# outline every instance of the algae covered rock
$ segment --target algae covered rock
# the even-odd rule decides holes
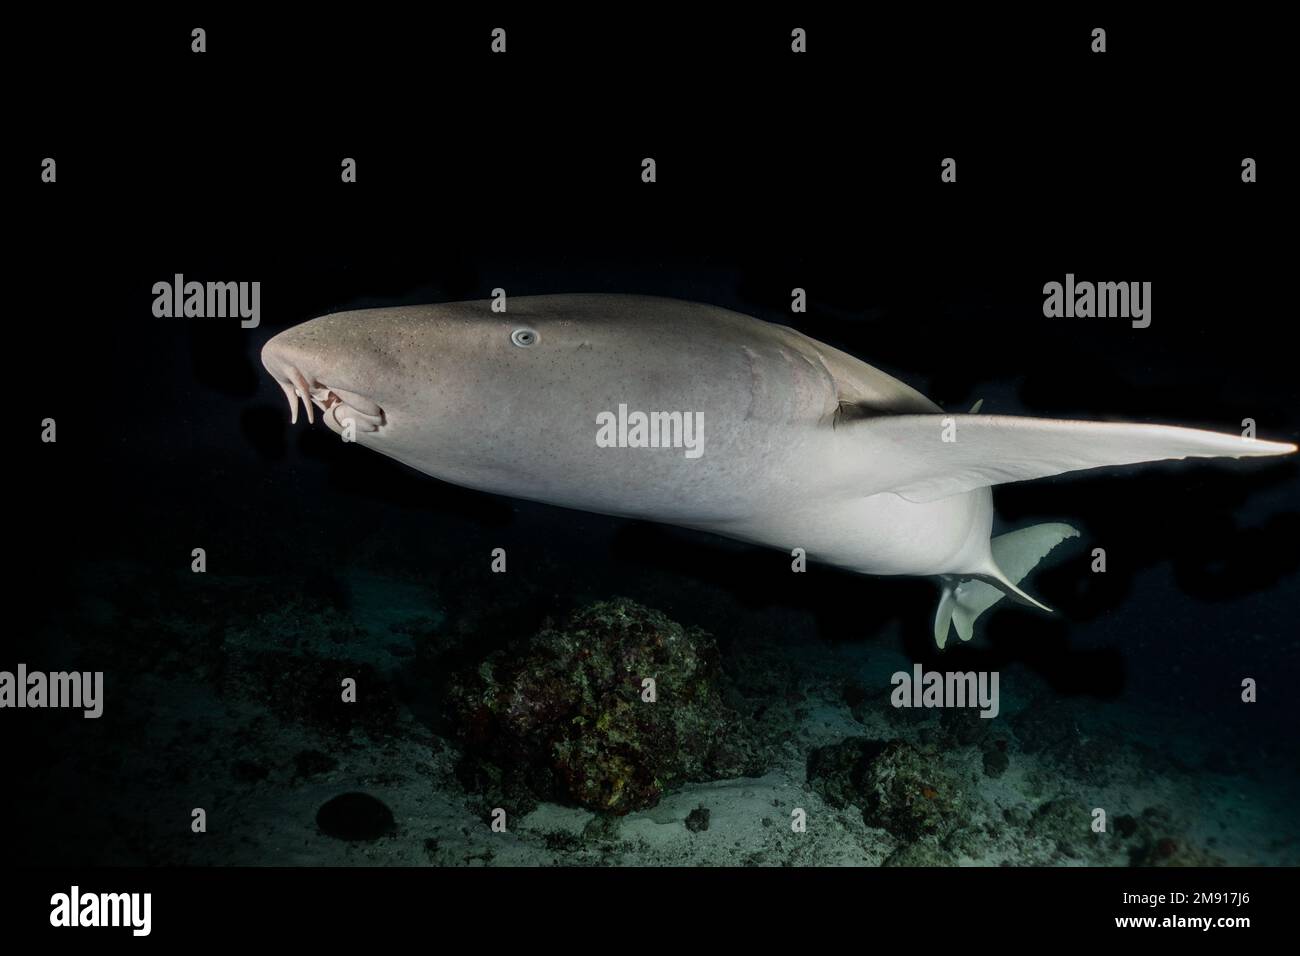
[[[905,839],[915,839],[927,834],[943,832],[956,820],[960,812],[962,796],[961,789],[956,780],[937,766],[937,761],[906,742],[895,740],[888,743],[867,767],[863,780],[868,801],[863,814],[869,824],[878,825]]]
[[[814,749],[809,755],[807,765],[807,780],[810,787],[831,807],[843,809],[851,805],[863,806],[865,802],[865,786],[864,779],[869,762],[885,747],[885,742],[856,737]]]
[[[714,639],[699,629],[682,627],[659,612],[622,598],[583,607],[559,628],[553,626],[490,655],[477,666],[455,675],[449,685],[449,718],[466,755],[461,766],[462,782],[517,813],[529,810],[540,800],[566,801],[595,811],[620,815],[655,805],[665,791],[683,783],[762,773],[761,751],[724,697],[722,672]]]
[[[879,827],[906,841],[915,841],[927,835],[946,832],[962,815],[964,797],[957,779],[941,768],[939,759],[902,740],[881,742],[857,737],[812,751],[808,763],[808,783],[831,806],[842,807],[852,804],[862,808],[865,823]]]

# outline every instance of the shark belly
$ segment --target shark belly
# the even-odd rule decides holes
[[[807,502],[773,512],[753,515],[741,520],[700,527],[731,538],[786,550],[803,547],[809,560],[873,575],[936,575],[965,572],[981,564],[987,552],[993,512],[991,490],[985,489],[920,504],[889,493],[841,500]]]

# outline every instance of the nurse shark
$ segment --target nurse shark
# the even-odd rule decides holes
[[[570,294],[510,298],[505,313],[482,301],[348,311],[312,319],[272,337],[261,359],[288,399],[295,424],[300,400],[310,423],[317,413],[334,432],[429,475],[458,485],[590,512],[672,524],[791,552],[801,547],[808,558],[863,574],[931,576],[942,586],[933,635],[942,649],[952,631],[969,641],[976,618],[1003,597],[1048,611],[1018,585],[1049,550],[1079,532],[1063,523],[1040,524],[993,537],[992,486],[1093,468],[1193,457],[1254,457],[1293,453],[1296,445],[1177,426],[951,413],[887,373],[793,329],[707,304],[631,295]]]

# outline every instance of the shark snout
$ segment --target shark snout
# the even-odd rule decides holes
[[[309,424],[315,421],[314,409],[319,409],[326,425],[341,435],[349,428],[361,432],[377,432],[387,421],[382,407],[363,393],[331,383],[333,378],[315,357],[296,347],[283,334],[270,340],[262,350],[262,363],[281,389],[290,405],[291,424],[296,424],[298,417],[298,402],[301,398]]]

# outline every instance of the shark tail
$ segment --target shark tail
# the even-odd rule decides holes
[[[1006,595],[1021,603],[1051,613],[1051,609],[1026,593],[1018,585],[1041,560],[1062,541],[1079,535],[1079,531],[1068,524],[1047,523],[1032,526],[995,537],[990,541],[990,556],[981,570],[965,575],[946,575],[941,579],[943,588],[935,618],[934,633],[936,643],[941,649],[945,646],[950,630],[955,627],[959,638],[968,642],[973,636],[974,623],[979,616]]]

